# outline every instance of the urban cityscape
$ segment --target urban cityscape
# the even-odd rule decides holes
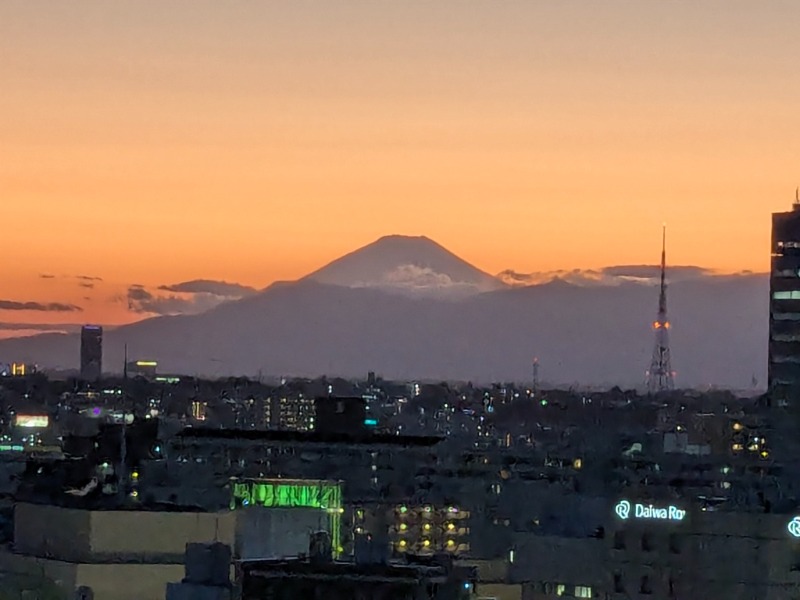
[[[434,2],[145,0],[22,2],[0,2],[0,215],[0,600],[800,600],[800,113],[797,109],[800,3],[781,0],[543,2],[438,0]]]
[[[800,384],[800,289],[800,199],[789,212],[773,214],[769,330],[769,390],[748,398],[730,392],[681,390],[670,364],[666,237],[661,262],[660,291],[654,297],[653,354],[644,388],[598,392],[543,387],[535,359],[529,381],[478,385],[449,382],[389,381],[370,371],[362,378],[201,378],[160,371],[157,360],[128,358],[121,366],[104,363],[103,327],[84,325],[75,353],[79,371],[50,373],[34,364],[10,361],[0,380],[2,407],[2,532],[6,543],[0,555],[5,584],[46,596],[104,600],[175,598],[440,598],[526,600],[551,598],[794,598],[800,591],[800,482],[797,395]]]

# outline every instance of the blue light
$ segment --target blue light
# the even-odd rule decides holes
[[[371,427],[377,426],[378,422],[376,419],[365,419],[364,424]]]

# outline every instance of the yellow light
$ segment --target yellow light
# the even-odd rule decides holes
[[[743,445],[739,443],[734,443],[732,446],[732,450],[735,451],[740,451],[743,449]]]
[[[137,471],[133,471],[131,475],[132,479],[137,480],[138,480],[139,476],[139,472]]]
[[[431,544],[430,540],[425,539],[423,542],[423,546],[427,548],[427,546],[428,548]]]
[[[763,450],[761,453],[761,457],[763,458],[767,458],[769,457],[769,453],[767,450]]]
[[[580,458],[576,458],[573,463],[573,467],[578,470],[580,470],[582,467],[582,459]]]
[[[740,431],[743,429],[743,425],[741,423],[737,422],[733,424],[733,427],[734,431]]]
[[[449,523],[447,524],[447,528],[450,532],[451,531],[455,530],[455,524],[453,523]]]
[[[424,526],[424,530],[426,531],[430,531],[431,527],[432,526],[428,523],[427,522]]]
[[[447,541],[447,545],[450,547],[456,546],[455,545],[455,541],[451,539]]]
[[[406,540],[400,540],[399,544],[399,547],[404,548],[408,545],[407,544]]]
[[[135,366],[142,367],[157,367],[158,362],[154,361],[137,361]]]
[[[399,527],[400,530],[402,531],[406,531],[408,527],[406,523],[401,523]]]

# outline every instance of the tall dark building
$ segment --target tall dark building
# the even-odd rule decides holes
[[[772,252],[770,286],[770,325],[768,374],[771,397],[779,406],[800,400],[800,192],[796,192],[796,197],[792,212],[773,213],[772,234]]]
[[[99,378],[102,372],[102,345],[103,331],[102,327],[93,325],[87,325],[82,327],[81,334],[80,367],[81,377],[86,380],[95,380]]]

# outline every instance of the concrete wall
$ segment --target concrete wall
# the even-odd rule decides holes
[[[76,589],[77,565],[70,563],[37,558],[38,557],[26,556],[12,553],[5,549],[0,549],[0,571],[44,577],[52,581],[64,590],[71,591]]]
[[[236,513],[228,511],[217,513],[190,513],[130,511],[97,511],[91,513],[91,528],[90,547],[93,557],[97,559],[147,557],[164,561],[173,559],[182,562],[186,544],[195,542],[204,543],[218,541],[232,546],[234,539]]]
[[[166,587],[168,583],[181,581],[184,575],[184,565],[124,564],[82,564],[77,566],[77,575],[76,580],[78,586],[87,586],[93,590],[95,600],[163,600],[166,596]]]
[[[86,511],[66,509],[58,507],[20,503],[15,506],[14,525],[14,549],[19,553],[60,560],[77,561],[86,559],[90,552],[89,527],[90,513]]]
[[[329,530],[329,516],[325,511],[318,509],[249,507],[237,511],[236,540],[234,551],[235,556],[247,559],[296,556],[301,553],[309,553],[309,533],[318,530]]]
[[[522,600],[522,586],[510,584],[478,584],[476,588],[476,594],[479,599],[484,598],[494,598],[497,600]]]
[[[517,583],[532,582],[571,583],[577,585],[597,587],[607,579],[606,568],[606,548],[602,540],[591,538],[580,539],[530,535],[518,535],[516,540],[515,561],[509,568],[510,581]]]

